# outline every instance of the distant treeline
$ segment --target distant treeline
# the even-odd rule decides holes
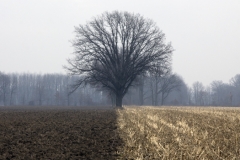
[[[99,98],[101,97],[101,93],[92,88],[88,85],[82,88],[78,88],[75,92],[69,95],[69,93],[71,90],[71,86],[77,79],[76,75],[71,77],[66,75],[60,74],[31,74],[27,73],[23,74],[6,74],[0,73],[0,88],[1,86],[0,95],[0,105],[30,105],[45,106],[49,105],[54,106],[62,105],[60,106],[75,105],[90,105],[97,104],[103,101]]]
[[[20,74],[6,74],[0,71],[0,105],[3,106],[13,105],[46,106],[81,106],[96,105],[101,106],[114,104],[115,98],[113,94],[99,88],[93,87],[89,84],[85,84],[76,89],[73,93],[69,94],[73,90],[72,85],[81,77],[75,76],[70,76],[63,74],[32,74],[28,73]],[[213,81],[210,86],[205,86],[200,82],[195,82],[191,87],[187,86],[181,77],[175,74],[169,74],[164,76],[151,76],[147,75],[138,77],[136,81],[125,96],[123,102],[124,105],[190,105],[213,106],[240,106],[240,74],[237,75],[230,80],[229,84],[218,81]]]

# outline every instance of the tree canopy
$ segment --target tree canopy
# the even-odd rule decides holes
[[[122,107],[122,99],[127,92],[129,88],[133,83],[136,77],[149,71],[158,66],[164,67],[168,67],[173,49],[170,43],[165,43],[165,35],[156,25],[152,20],[146,19],[138,14],[133,14],[126,12],[121,12],[115,11],[111,13],[106,12],[83,25],[75,27],[76,36],[72,43],[75,50],[73,59],[68,59],[68,65],[66,68],[71,75],[81,75],[82,78],[74,85],[77,87],[84,83],[89,83],[103,88],[115,94],[116,98],[116,107]]]

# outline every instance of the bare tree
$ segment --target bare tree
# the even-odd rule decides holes
[[[203,99],[204,87],[202,83],[197,81],[197,83],[196,81],[193,85],[193,96],[195,103],[195,105],[204,105],[203,103]]]
[[[240,74],[238,74],[236,75],[232,78],[230,79],[230,83],[232,87],[233,85],[233,91],[231,93],[231,98],[230,96],[231,100],[231,104],[233,100],[233,104],[240,106]]]
[[[212,103],[212,93],[211,86],[207,86],[206,88],[205,86],[205,91],[203,93],[203,97],[204,105],[206,106],[210,106]]]
[[[143,105],[144,103],[144,86],[145,80],[144,82],[144,78],[141,74],[141,76],[139,76],[138,84],[138,88],[139,100],[139,105]]]
[[[230,84],[234,86],[239,88],[240,90],[240,74],[235,75],[233,78],[230,79]]]
[[[7,106],[7,97],[9,93],[10,85],[10,77],[6,74],[0,72],[0,98],[2,99],[4,107],[6,104]]]
[[[9,104],[12,105],[13,103],[13,97],[16,92],[17,88],[17,75],[14,75],[14,74],[10,76],[10,87],[9,85],[10,89],[10,97]]]
[[[165,100],[172,91],[176,90],[180,90],[180,88],[183,84],[183,81],[178,75],[174,74],[166,74],[165,76],[161,77],[160,82],[160,91],[159,89],[158,93],[161,93],[161,105],[163,105]]]
[[[213,99],[215,103],[215,105],[226,106],[232,105],[232,96],[233,96],[231,92],[232,92],[233,88],[232,86],[226,83],[224,83],[221,81],[213,81],[211,84],[212,89]]]
[[[163,63],[159,63],[151,70],[150,75],[150,86],[152,102],[152,105],[158,105],[158,99],[161,99],[161,104],[162,106],[165,100],[169,95],[172,91],[176,90],[180,90],[180,89],[184,82],[183,81],[178,75],[174,74],[171,73],[171,65],[170,60],[168,61]],[[161,95],[160,97],[158,96]]]
[[[107,12],[89,22],[85,25],[79,25],[79,27],[75,27],[76,39],[72,42],[75,49],[74,58],[68,60],[69,66],[65,67],[71,75],[80,75],[83,77],[76,83],[76,87],[80,86],[83,82],[91,83],[90,84],[105,88],[115,94],[116,98],[116,107],[122,107],[122,99],[138,75],[140,75],[154,67],[156,63],[168,61],[173,50],[170,44],[165,44],[165,36],[160,29],[156,26],[154,22],[148,19],[145,19],[141,16],[137,14],[131,14],[127,12],[118,12],[116,11],[112,13]]]
[[[38,103],[39,106],[41,106],[43,102],[44,99],[45,87],[44,77],[42,75],[38,75],[37,77],[36,75],[36,96]]]
[[[152,105],[158,105],[158,98],[159,94],[163,91],[164,79],[166,80],[166,77],[170,75],[171,70],[170,59],[168,62],[160,63],[157,64],[150,72],[149,78],[151,94],[152,101]]]
[[[223,96],[224,98],[223,93],[224,92],[223,89],[224,83],[221,81],[213,81],[211,84],[211,86],[213,94],[213,100],[215,105],[222,105],[222,103],[224,99]]]

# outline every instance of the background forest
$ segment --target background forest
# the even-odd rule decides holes
[[[109,106],[113,104],[115,99],[114,95],[99,88],[93,87],[89,85],[83,85],[77,88],[75,92],[71,93],[73,84],[80,78],[76,76],[70,76],[62,74],[32,74],[28,73],[20,74],[7,74],[0,71],[0,105],[3,106],[13,105],[46,106],[102,106],[107,105]],[[187,86],[183,79],[179,75],[173,74],[167,74],[163,76],[147,75],[139,77],[122,100],[124,105],[184,105],[207,106],[240,106],[240,73],[230,79],[229,83],[224,83],[221,81],[213,81],[209,86],[205,86],[200,82],[196,82],[191,86]]]

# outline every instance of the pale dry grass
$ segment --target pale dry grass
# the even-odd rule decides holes
[[[145,106],[147,107],[125,107],[125,110],[117,110],[118,118],[118,124],[120,131],[120,135],[123,140],[125,145],[119,151],[123,159],[200,159],[240,159],[240,125],[239,121],[240,117],[240,109],[236,108],[200,107],[164,107],[158,108]]]

